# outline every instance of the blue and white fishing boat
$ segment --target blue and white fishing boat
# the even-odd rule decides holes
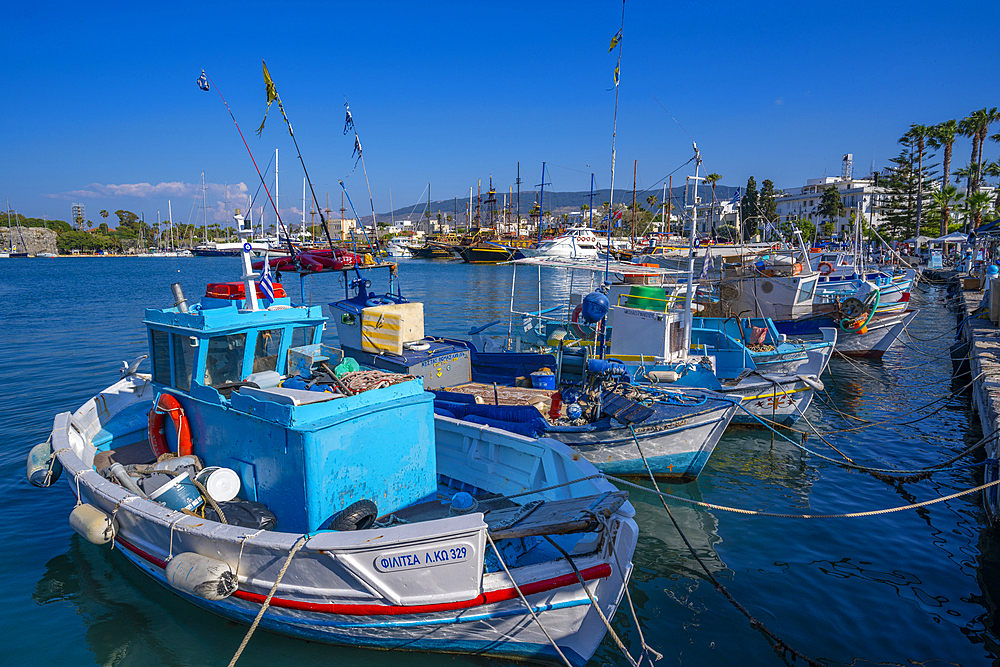
[[[364,366],[423,377],[425,387],[436,391],[435,409],[439,416],[484,424],[527,436],[552,438],[572,447],[601,470],[614,474],[647,476],[647,468],[659,477],[689,480],[698,477],[737,409],[732,402],[711,392],[686,393],[679,389],[659,397],[633,395],[612,369],[577,355],[576,397],[552,408],[554,394],[559,387],[553,374],[547,374],[546,388],[538,387],[495,387],[472,380],[485,379],[472,371],[479,353],[469,341],[424,336],[422,303],[408,301],[402,294],[392,266],[363,266],[344,269],[345,297],[329,304],[343,351]],[[525,357],[524,378],[541,369],[551,357],[553,367],[562,368],[550,355],[510,354],[500,361],[504,384],[514,384],[518,360]],[[382,272],[389,278],[386,292],[372,287],[383,283],[375,275]]]
[[[509,658],[556,658],[581,666],[594,654],[625,590],[638,532],[627,496],[598,475],[593,466],[560,442],[523,437],[486,426],[438,416],[420,378],[371,370],[341,373],[329,390],[293,389],[285,382],[296,375],[301,383],[340,357],[320,342],[326,320],[319,307],[296,304],[265,276],[258,285],[246,250],[241,282],[211,284],[201,302],[190,307],[175,285],[173,306],[145,310],[151,374],[137,373],[142,358],[122,370],[122,378],[75,410],[56,415],[50,441],[34,448],[28,458],[28,478],[38,486],[50,486],[63,470],[77,501],[69,523],[90,542],[115,545],[132,564],[182,598],[233,621],[308,640],[371,648],[484,654]]]

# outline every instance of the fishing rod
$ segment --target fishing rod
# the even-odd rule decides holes
[[[198,83],[202,90],[208,90],[208,84],[212,83],[227,109],[236,126],[241,138],[256,169],[261,182],[276,214],[279,226],[282,232],[284,232],[289,249],[289,253],[293,258],[295,254],[291,241],[290,234],[286,231],[278,209],[274,201],[258,166],[231,109],[222,94],[221,91],[207,75],[202,69],[202,76],[208,81],[204,83],[199,79]]]
[[[286,123],[291,138],[295,147],[313,198],[315,208],[319,213],[322,225],[331,251],[334,249],[325,217],[322,210],[319,205],[317,197],[299,148],[291,125],[284,110],[282,103],[267,69],[266,64],[262,59],[266,90],[268,108],[273,101],[277,101],[278,107]],[[262,132],[264,125],[263,120],[258,132],[258,136]]]

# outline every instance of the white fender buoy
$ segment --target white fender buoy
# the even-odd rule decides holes
[[[236,574],[228,563],[192,552],[185,552],[174,557],[167,566],[165,572],[168,583],[178,590],[212,601],[225,599],[238,589],[238,583]]]
[[[668,383],[676,382],[681,376],[675,371],[667,370],[669,371],[651,371],[646,374],[652,382],[657,383],[667,382]]]
[[[90,504],[80,504],[75,507],[69,517],[69,522],[72,528],[86,540],[96,545],[101,545],[112,541],[117,533],[117,526],[108,514]]]

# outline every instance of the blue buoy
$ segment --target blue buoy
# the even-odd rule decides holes
[[[571,419],[578,419],[582,414],[582,409],[580,405],[576,403],[572,403],[567,406],[567,416]]]
[[[991,276],[995,276],[1000,274],[1000,267],[994,264],[995,265],[989,265],[986,269],[987,275]]]
[[[607,314],[610,307],[608,296],[598,290],[589,294],[583,299],[581,311],[581,315],[585,323],[595,323],[603,319]]]
[[[461,490],[452,497],[450,511],[452,515],[459,515],[466,514],[474,511],[477,507],[478,503],[472,495]]]

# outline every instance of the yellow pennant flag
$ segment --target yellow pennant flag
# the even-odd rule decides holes
[[[263,68],[263,72],[266,90],[267,102],[267,106],[264,117],[260,126],[257,131],[258,136],[260,136],[264,127],[266,121],[266,117],[270,106],[278,97],[274,84],[270,76],[265,62],[262,59]]]
[[[619,84],[619,72],[620,66],[616,66],[614,73],[614,81],[616,88]]]
[[[609,53],[612,51],[622,38],[622,32],[620,31],[612,38],[609,49]]]

